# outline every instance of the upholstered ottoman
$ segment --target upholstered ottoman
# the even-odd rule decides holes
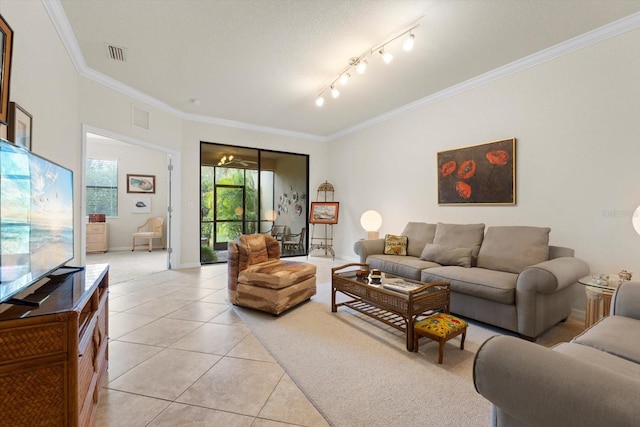
[[[278,242],[272,237],[259,234],[240,236],[237,242],[228,242],[228,276],[229,299],[232,304],[256,309],[272,313],[277,315],[294,306],[309,299],[316,294],[316,266],[309,263],[283,260],[279,258],[280,251]]]
[[[465,321],[458,318],[452,315],[444,313],[439,313],[435,315],[414,323],[414,351],[418,352],[418,344],[420,336],[424,336],[439,342],[439,354],[438,363],[442,365],[443,359],[445,342],[458,335],[462,334],[460,349],[464,350],[464,342],[468,325]]]
[[[245,305],[271,313],[278,314],[299,303],[308,299],[316,293],[316,266],[308,263],[279,260],[273,260],[250,266],[238,274],[237,297]]]

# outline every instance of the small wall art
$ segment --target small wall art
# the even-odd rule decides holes
[[[512,138],[483,144],[438,152],[437,157],[438,185],[438,204],[479,204],[502,205],[514,205],[516,201],[515,147],[516,139]]]
[[[139,196],[137,197],[133,197],[131,207],[131,213],[151,213],[151,197],[147,196]]]
[[[313,224],[338,224],[339,202],[311,202],[311,211],[310,218],[309,222]]]
[[[155,175],[127,174],[127,193],[150,193],[155,194]]]
[[[32,140],[32,116],[24,109],[14,102],[11,102],[9,107],[8,128],[8,139],[17,145],[19,145],[31,150]]]

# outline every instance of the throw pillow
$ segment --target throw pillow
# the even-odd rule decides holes
[[[518,274],[528,267],[549,259],[549,244],[548,246],[550,228],[522,226],[501,226],[488,228],[478,256],[478,267],[494,270],[509,272]]]
[[[472,248],[472,265],[475,265],[480,248],[483,241],[485,224],[450,224],[438,223],[437,225],[433,243],[439,245],[460,248]]]
[[[424,247],[427,243],[432,243],[433,241],[436,229],[436,224],[430,224],[422,222],[408,222],[401,235],[407,236],[408,240],[407,254],[410,256],[419,257],[421,254]]]
[[[426,261],[436,262],[441,265],[450,266],[459,266],[467,268],[471,267],[472,253],[472,248],[460,248],[445,246],[434,244],[426,244],[421,254],[420,258]]]
[[[406,256],[407,254],[408,239],[407,236],[401,236],[386,234],[385,237],[385,241],[384,254],[389,255],[397,255]]]

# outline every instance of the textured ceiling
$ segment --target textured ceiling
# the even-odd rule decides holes
[[[421,0],[210,0],[60,0],[88,67],[150,96],[184,113],[321,136],[331,135],[562,42],[640,11],[640,1],[537,0]],[[347,64],[349,57],[357,56],[421,19],[414,50],[409,53],[401,51],[401,40],[386,47],[396,56],[390,65],[385,65],[377,54],[371,58],[365,75],[354,75],[335,100],[330,97],[321,109],[314,105],[315,98]],[[126,47],[127,62],[114,62],[107,57],[105,43]],[[193,98],[200,99],[200,106],[190,103]]]

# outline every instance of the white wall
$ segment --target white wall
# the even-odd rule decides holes
[[[337,255],[354,260],[353,242],[365,236],[358,219],[366,209],[378,209],[383,215],[381,234],[400,232],[407,221],[483,222],[488,225],[513,224],[551,226],[551,244],[574,247],[577,255],[590,263],[593,272],[616,272],[625,267],[640,277],[640,238],[631,227],[631,214],[640,201],[637,184],[640,180],[639,158],[640,64],[640,30],[635,30],[409,113],[379,125],[326,144],[287,137],[187,121],[141,103],[121,93],[78,76],[40,1],[1,1],[0,11],[15,31],[11,97],[34,116],[33,151],[79,172],[82,164],[81,123],[176,152],[183,171],[177,175],[177,243],[182,254],[174,266],[199,265],[199,171],[199,141],[203,141],[310,154],[310,192],[327,179],[336,186],[335,200],[340,201],[340,221],[334,232]],[[477,206],[438,206],[436,199],[436,152],[511,137],[517,137],[517,206],[505,207]],[[131,104],[139,105],[150,112],[150,130],[142,130],[131,125]],[[76,227],[81,228],[83,214],[80,207],[80,173],[75,173]],[[576,295],[576,304],[583,303],[580,293]],[[77,238],[76,255],[80,252]]]
[[[32,151],[74,171],[74,229],[79,230],[83,223],[80,207],[81,193],[81,144],[80,127],[78,118],[79,102],[78,76],[70,59],[41,2],[32,1],[2,0],[0,4],[0,12],[14,32],[13,54],[10,86],[10,100],[17,103],[33,116]],[[80,263],[81,256],[80,233],[75,233],[75,259],[69,264]]]
[[[640,236],[634,232],[631,223],[632,212],[640,203],[640,169],[637,165],[640,158],[640,62],[640,30],[635,30],[428,106],[330,143],[331,170],[330,177],[336,187],[336,199],[341,201],[340,223],[337,227],[337,252],[341,257],[355,258],[352,243],[366,234],[359,224],[359,217],[365,210],[375,209],[382,213],[383,223],[380,234],[401,232],[407,221],[466,223],[483,222],[487,225],[526,225],[551,227],[550,244],[573,247],[577,256],[587,261],[594,273],[618,272],[623,268],[635,272],[635,277],[640,278]],[[438,206],[437,201],[436,152],[501,139],[517,137],[517,206]],[[584,307],[582,288],[576,290],[574,307]]]
[[[88,137],[86,142],[87,146],[86,154],[87,158],[109,160],[116,160],[118,164],[118,217],[108,217],[109,229],[109,250],[131,249],[132,241],[132,234],[148,219],[152,217],[161,217],[166,218],[167,212],[168,191],[167,184],[167,154],[161,151],[153,150],[143,147],[124,143],[108,139]],[[126,174],[155,175],[155,194],[133,194],[127,193]],[[132,212],[132,204],[136,196],[150,197],[151,203],[151,213]],[[160,241],[155,241],[153,245],[157,245]]]

